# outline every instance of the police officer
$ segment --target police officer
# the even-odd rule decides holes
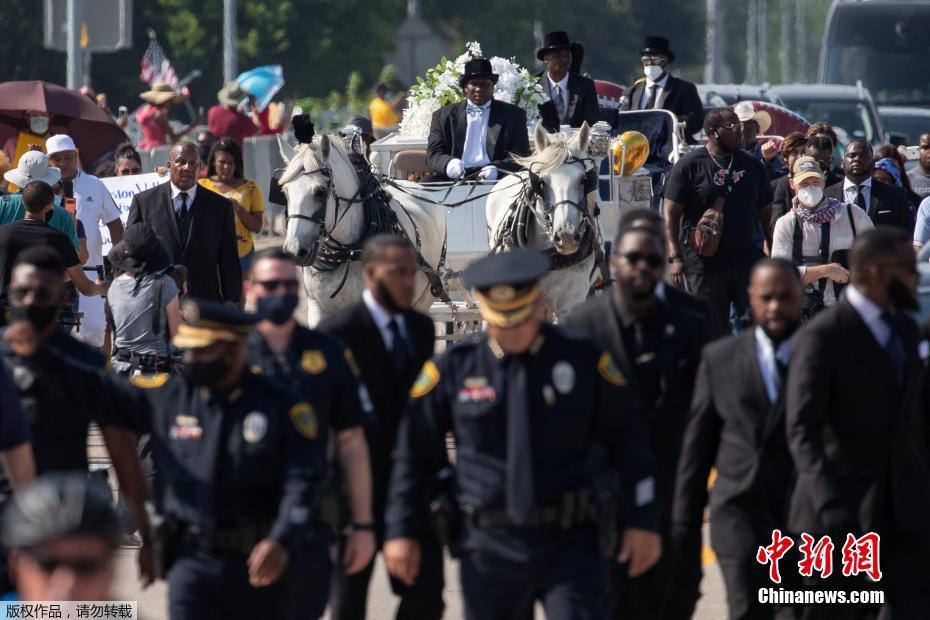
[[[247,341],[256,317],[218,302],[190,299],[182,307],[182,323],[173,342],[184,351],[184,376],[155,375],[131,377],[130,382],[141,389],[137,395],[140,406],[133,410],[141,430],[151,432],[157,470],[156,501],[163,520],[153,535],[157,556],[167,573],[171,619],[283,617],[287,602],[286,584],[283,576],[292,554],[304,539],[311,516],[312,501],[325,462],[315,408],[279,384],[251,372],[246,367]]]
[[[538,253],[520,250],[484,258],[465,270],[465,281],[476,288],[488,334],[455,346],[425,365],[411,391],[411,401],[399,437],[386,520],[387,528],[384,554],[389,572],[405,582],[416,578],[419,568],[418,534],[427,516],[424,498],[448,463],[444,436],[450,431],[456,440],[455,498],[463,513],[464,526],[458,535],[447,537],[462,554],[460,575],[467,619],[529,617],[535,599],[540,599],[549,618],[605,618],[607,611],[608,573],[604,556],[630,563],[630,573],[637,576],[655,563],[660,552],[651,455],[643,416],[631,402],[626,379],[609,353],[601,353],[587,340],[572,338],[557,328],[543,324],[539,282],[550,263]],[[613,497],[623,506],[625,526],[618,554],[609,536],[620,519],[611,508]],[[622,479],[611,497],[595,479],[610,481],[612,473]]]
[[[327,446],[327,459],[331,470],[324,491],[322,522],[315,521],[308,533],[308,539],[291,565],[288,578],[293,592],[289,617],[296,619],[318,618],[323,615],[329,595],[330,547],[334,536],[347,526],[350,530],[340,569],[350,574],[360,571],[370,562],[375,550],[374,522],[372,512],[372,485],[368,450],[363,425],[371,407],[367,392],[358,382],[351,351],[335,338],[297,324],[294,314],[298,304],[299,281],[293,256],[277,247],[256,252],[250,277],[244,284],[246,306],[261,318],[249,341],[248,361],[254,370],[285,383],[314,407],[317,417],[319,439]],[[343,477],[348,487],[351,519],[343,518],[341,484]],[[338,470],[333,462],[338,455]]]

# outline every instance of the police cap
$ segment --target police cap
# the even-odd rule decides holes
[[[55,539],[70,536],[90,536],[103,539],[114,549],[119,546],[121,534],[120,522],[112,504],[112,493],[104,482],[88,479],[86,474],[70,472],[49,472],[38,478],[28,486],[14,494],[3,512],[2,527],[2,542],[7,549],[18,549],[34,547]]]
[[[539,281],[549,270],[551,266],[550,260],[538,252],[522,249],[518,249],[503,253],[490,255],[475,262],[466,269],[463,275],[466,284],[476,289],[482,316],[491,325],[507,328],[516,326],[528,319],[540,294]]]
[[[256,316],[219,302],[197,299],[187,299],[182,306],[182,322],[172,343],[179,348],[203,348],[218,342],[241,342],[248,338],[253,325],[258,321]]]

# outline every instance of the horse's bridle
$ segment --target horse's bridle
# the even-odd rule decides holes
[[[587,194],[597,189],[598,177],[596,166],[592,158],[584,158],[572,157],[563,162],[567,164],[579,163],[585,171],[584,183],[581,202],[565,199],[550,205],[546,200],[542,182],[530,165],[528,169],[530,187],[532,194],[536,196],[542,208],[543,222],[547,234],[551,236],[553,229],[553,214],[556,208],[564,204],[570,205],[581,212],[581,221],[579,225],[579,234],[584,234],[590,223],[590,215],[586,202]],[[590,162],[593,166],[589,169],[585,162]]]

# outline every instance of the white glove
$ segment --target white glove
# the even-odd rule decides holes
[[[497,180],[498,176],[498,171],[495,166],[491,165],[487,165],[480,170],[478,174],[478,179],[486,181],[492,181]]]
[[[453,158],[447,163],[446,170],[446,176],[451,179],[457,179],[463,177],[465,172],[464,166],[461,160],[457,158]]]

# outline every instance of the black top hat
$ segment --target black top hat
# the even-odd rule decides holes
[[[670,62],[674,61],[675,57],[674,53],[669,49],[669,42],[667,38],[656,36],[647,36],[643,47],[640,51],[640,55],[663,55],[667,56]]]
[[[489,60],[484,58],[479,58],[468,61],[465,65],[463,73],[459,81],[461,87],[464,88],[468,81],[472,79],[489,79],[496,85],[499,76],[493,72],[491,64]]]
[[[539,60],[543,60],[545,53],[551,51],[565,49],[571,49],[572,45],[568,33],[564,31],[556,31],[545,34],[543,47],[538,50],[536,55]]]
[[[113,246],[108,255],[110,262],[119,270],[133,275],[163,271],[172,265],[171,258],[149,224],[143,222],[130,225],[125,230],[122,240]]]

